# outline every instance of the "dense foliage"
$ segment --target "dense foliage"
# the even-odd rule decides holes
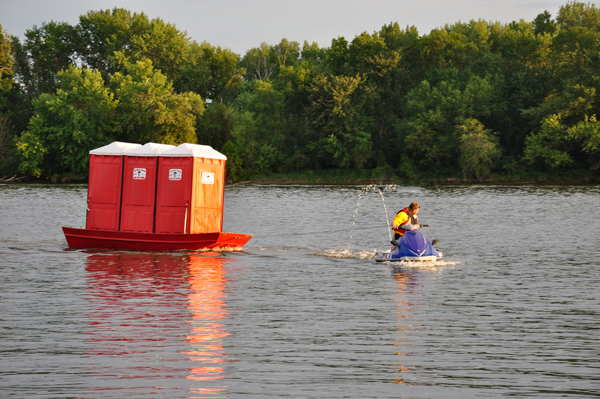
[[[87,12],[76,26],[51,21],[26,31],[24,42],[0,29],[0,176],[17,173],[40,177],[86,176],[89,150],[114,141],[175,143],[194,142],[210,145],[228,155],[228,175],[236,181],[256,174],[289,173],[330,170],[359,170],[363,176],[395,175],[402,178],[462,176],[475,179],[493,176],[527,177],[537,174],[600,177],[600,97],[600,10],[593,4],[570,2],[562,6],[554,19],[546,10],[530,22],[516,21],[506,25],[482,20],[449,24],[421,36],[413,26],[402,29],[394,22],[373,33],[362,33],[349,42],[343,36],[333,39],[329,48],[284,40],[274,45],[263,43],[242,56],[205,42],[198,44],[171,24],[121,9]]]

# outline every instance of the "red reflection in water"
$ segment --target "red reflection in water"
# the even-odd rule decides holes
[[[222,339],[228,335],[222,322],[228,315],[226,307],[224,259],[218,253],[186,254],[149,254],[105,253],[90,255],[86,261],[88,276],[87,296],[91,306],[88,323],[91,327],[88,339],[90,346],[88,353],[89,367],[93,369],[95,392],[118,389],[125,396],[143,395],[149,397],[182,397],[181,388],[187,388],[194,398],[225,397],[225,386],[215,386],[214,380],[223,378],[223,362],[227,361]],[[167,394],[170,389],[177,390],[176,396]],[[134,378],[137,382],[126,382]]]
[[[209,252],[203,256],[191,256],[189,263],[189,276],[188,281],[191,288],[188,301],[188,307],[192,316],[190,334],[188,338],[193,350],[186,353],[190,356],[190,360],[202,363],[203,366],[192,369],[190,374],[187,378],[197,380],[214,380],[223,378],[223,366],[218,364],[225,362],[226,354],[223,347],[223,338],[229,335],[220,321],[228,316],[224,299],[226,297],[225,290],[226,281],[222,258],[217,253],[212,256]],[[196,388],[192,392],[201,393]]]

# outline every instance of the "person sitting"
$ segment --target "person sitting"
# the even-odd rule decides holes
[[[394,241],[392,241],[392,245],[391,251],[394,251],[397,247],[397,240],[407,232],[405,231],[411,230],[418,229],[419,226],[417,214],[419,210],[420,206],[417,202],[413,202],[406,208],[404,208],[398,212],[392,222],[392,227],[394,231]]]

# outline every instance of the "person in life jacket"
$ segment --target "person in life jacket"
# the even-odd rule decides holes
[[[396,241],[402,236],[409,230],[418,229],[419,226],[417,214],[419,210],[420,206],[417,202],[412,202],[408,207],[404,208],[397,213],[392,223],[392,227],[394,230],[394,240]],[[393,251],[398,247],[395,245],[393,245],[391,250]]]

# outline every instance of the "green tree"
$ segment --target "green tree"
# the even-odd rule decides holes
[[[533,166],[539,168],[545,168],[553,172],[566,169],[597,168],[597,154],[594,144],[595,130],[597,125],[595,117],[600,111],[600,104],[597,93],[600,88],[598,73],[600,65],[600,11],[595,5],[576,2],[570,2],[561,7],[556,18],[556,32],[551,35],[545,33],[543,37],[552,39],[544,58],[549,63],[546,87],[543,100],[524,109],[522,115],[530,122],[531,132],[525,141],[523,159]]]
[[[11,148],[12,137],[12,133],[10,128],[8,119],[0,114],[0,164],[2,164],[6,159]]]
[[[331,46],[326,53],[325,64],[329,72],[333,75],[341,75],[347,73],[347,67],[349,59],[349,55],[348,42],[344,37],[339,37],[332,40]]]
[[[77,56],[74,44],[77,40],[75,28],[66,23],[59,23],[53,21],[45,23],[39,28],[35,26],[24,34],[26,38],[23,45],[17,37],[12,37],[12,42],[15,74],[18,81],[29,95],[31,99],[36,98],[46,92],[53,92],[56,87],[58,73],[76,63]]]
[[[311,129],[311,121],[306,111],[310,109],[311,103],[309,98],[311,85],[314,80],[320,73],[320,67],[311,62],[303,62],[299,65],[281,68],[278,80],[274,82],[274,87],[282,94],[282,102],[280,111],[281,125],[281,135],[282,143],[280,147],[284,157],[279,164],[278,171],[295,171],[307,168],[314,160],[310,157],[308,148],[312,139],[309,133]]]
[[[399,124],[405,157],[412,159],[413,163],[423,170],[436,171],[452,171],[458,169],[459,165],[457,161],[460,155],[460,139],[456,126],[465,124],[468,119],[480,119],[488,117],[494,112],[497,104],[495,96],[502,84],[502,80],[496,80],[492,77],[484,79],[473,75],[470,80],[462,87],[458,82],[450,82],[442,81],[438,86],[433,86],[427,81],[422,82],[420,86],[410,92],[407,97],[407,117]]]
[[[314,79],[310,92],[311,104],[309,114],[313,122],[313,131],[314,139],[310,146],[317,158],[323,165],[344,168],[353,167],[360,170],[372,156],[372,141],[368,130],[372,122],[364,113],[363,109],[368,96],[367,89],[361,85],[364,81],[362,77],[331,76]]]
[[[558,28],[558,32],[553,42],[553,61],[557,68],[557,78],[562,79],[571,78],[575,75],[586,75],[586,69],[592,59],[597,58],[597,54],[600,49],[600,10],[593,4],[587,4],[576,2],[570,2],[560,8],[556,20]]]
[[[187,62],[188,48],[190,40],[185,33],[178,30],[174,24],[164,22],[161,18],[149,19],[145,13],[133,13],[120,7],[112,10],[90,11],[85,15],[81,15],[77,28],[78,36],[78,50],[82,56],[84,64],[102,72],[104,78],[108,81],[109,77],[126,66],[145,59],[151,60],[155,68],[171,78]]]
[[[499,158],[501,154],[497,139],[490,130],[484,128],[483,124],[475,119],[467,119],[463,125],[457,126],[458,133],[460,138],[460,154],[459,162],[465,178],[473,177],[478,178],[488,177],[494,164]]]
[[[231,101],[243,82],[244,68],[239,65],[239,56],[228,49],[223,49],[219,46],[215,47],[206,42],[199,45],[194,42],[189,47],[189,53],[186,58],[186,62],[176,74],[174,81],[174,87],[179,92],[191,91],[197,93],[206,101],[218,102]]]
[[[368,87],[368,97],[364,107],[365,115],[373,122],[370,126],[369,133],[374,147],[384,154],[384,158],[390,163],[396,163],[396,158],[398,151],[398,146],[394,139],[393,125],[397,122],[400,112],[398,105],[402,103],[402,95],[406,94],[403,90],[402,83],[407,72],[401,64],[401,50],[388,50],[385,40],[378,33],[372,34],[362,33],[353,40],[349,46],[348,69],[364,78],[364,85]],[[375,159],[374,153],[372,159]]]
[[[567,127],[560,122],[560,116],[556,115],[548,118],[543,122],[541,130],[536,134],[531,135],[527,137],[525,150],[523,159],[533,165],[537,160],[542,162],[551,168],[557,169],[561,166],[570,165],[573,161],[571,156],[564,150],[568,143],[568,138]]]
[[[572,165],[576,161],[575,156],[581,152],[592,155],[584,164],[579,163],[581,167],[586,168],[590,167],[596,171],[600,166],[600,124],[597,120],[595,115],[588,117],[574,125],[570,126],[563,124],[560,115],[554,115],[545,119],[539,132],[528,137],[524,154],[524,160],[531,164],[540,162],[552,170],[556,170]]]
[[[0,24],[0,111],[6,104],[6,93],[12,88],[13,82],[13,60],[11,54],[11,48],[10,39]]]
[[[552,18],[551,14],[546,10],[540,14],[534,19],[533,23],[534,33],[538,35],[547,33],[552,35],[556,31],[557,27],[556,28],[556,23]]]
[[[18,167],[20,160],[15,147],[14,138],[15,133],[19,133],[25,130],[31,114],[31,104],[26,95],[21,89],[20,85],[14,83],[14,70],[15,66],[14,57],[14,52],[11,44],[12,38],[0,27],[0,175],[15,174],[18,172]]]
[[[572,28],[588,28],[594,30],[600,29],[600,9],[593,3],[586,3],[575,1],[571,1],[560,7],[559,12],[556,18],[556,22],[560,30]]]
[[[9,120],[4,113],[9,100],[7,96],[11,89],[13,84],[13,60],[11,56],[11,52],[10,39],[0,24],[0,166],[4,163],[9,155],[8,155],[12,148],[12,132]]]
[[[254,129],[254,136],[257,147],[254,159],[254,167],[258,173],[266,173],[274,171],[275,167],[283,158],[282,150],[285,144],[286,134],[284,127],[283,111],[284,107],[284,98],[283,93],[275,88],[271,82],[267,81],[260,81],[255,86],[255,88],[247,104],[247,109],[252,115],[255,124]]]
[[[351,75],[362,74],[368,74],[373,73],[374,65],[376,61],[387,53],[387,48],[384,39],[379,37],[378,33],[370,34],[363,32],[363,33],[355,37],[350,44],[348,48],[348,59],[349,72]]]
[[[388,50],[401,50],[404,52],[411,51],[419,40],[419,36],[417,28],[414,25],[401,30],[397,22],[388,25],[384,25],[380,30],[379,35],[384,41]]]
[[[115,52],[131,45],[131,38],[135,33],[131,28],[134,18],[147,18],[145,16],[132,15],[130,11],[116,7],[112,10],[90,11],[86,14],[79,17],[79,23],[77,27],[78,40],[77,44],[79,53],[82,60],[83,64],[102,73],[103,78],[108,82],[110,76],[119,70],[111,60]]]
[[[239,154],[239,150],[233,141],[228,141],[220,151],[227,156],[226,169],[226,177],[234,182],[239,182],[243,175],[243,162]]]
[[[300,57],[300,46],[298,42],[288,40],[284,38],[279,44],[273,46],[263,42],[259,47],[248,50],[239,64],[246,69],[246,79],[259,81],[276,78],[281,67],[291,66],[296,64]]]
[[[314,67],[321,65],[324,61],[326,57],[327,52],[325,48],[320,48],[316,42],[309,43],[305,40],[301,51],[300,58],[303,61],[308,62],[308,64]]]
[[[187,48],[189,43],[189,39],[186,34],[181,32],[172,23],[165,23],[162,19],[158,18],[150,20],[142,13],[138,15],[138,19],[134,18],[131,28],[136,34],[131,37],[131,44],[121,49],[114,52],[114,57],[119,65],[125,66],[134,62],[147,59],[152,61],[154,68],[160,71],[168,77],[173,78],[175,71],[182,67],[186,61]]]
[[[524,111],[525,115],[536,124],[541,123],[550,116],[559,115],[562,123],[573,124],[583,120],[586,116],[594,113],[596,108],[597,98],[597,92],[595,87],[588,87],[578,83],[564,82],[565,86],[562,92],[549,95],[542,104],[536,107],[532,107]]]
[[[553,37],[550,33],[536,34],[532,24],[521,21],[517,23],[512,23],[505,27],[498,41],[499,52],[502,56],[500,66],[505,84],[503,88],[502,95],[506,105],[506,112],[499,114],[494,121],[486,121],[485,125],[501,133],[499,137],[506,156],[512,160],[519,158],[522,154],[525,143],[525,139],[531,130],[531,119],[522,112],[526,109],[538,106],[553,89],[553,66],[550,55]],[[533,124],[539,125],[539,120]]]
[[[470,42],[460,33],[446,27],[446,29],[433,29],[429,35],[423,36],[419,41],[418,48],[421,59],[421,63],[427,68],[438,69],[443,71],[447,69],[463,69],[467,67],[467,63],[470,59],[471,53],[476,52],[478,49],[474,43]]]
[[[72,174],[86,176],[89,165],[89,150],[113,141],[114,127],[113,118],[116,106],[116,102],[104,83],[100,73],[87,69],[82,69],[73,66],[57,74],[58,88],[55,94],[43,93],[33,102],[35,114],[30,121],[28,130],[18,137],[16,144],[22,159],[19,169],[21,173],[39,177],[43,175],[47,176]]]
[[[117,112],[117,118],[119,125],[119,137],[133,142],[150,142],[170,144],[179,144],[183,142],[196,143],[195,119],[204,112],[203,102],[200,96],[191,92],[179,94],[174,92],[172,85],[164,74],[154,69],[151,60],[143,60],[126,66],[124,72],[118,72],[111,78],[110,85],[118,101]]]
[[[246,69],[246,79],[249,80],[259,80],[257,81],[268,79],[275,73],[275,69],[277,65],[277,60],[271,47],[266,43],[262,43],[259,47],[248,50],[241,61],[241,65]]]
[[[259,145],[256,139],[256,124],[250,111],[239,110],[239,104],[233,116],[233,122],[231,132],[231,139],[223,146],[222,150],[229,158],[229,154],[235,155],[233,160],[233,164],[230,166],[232,179],[241,178],[255,171],[255,165],[257,162]]]
[[[233,106],[218,102],[213,102],[206,107],[206,110],[202,116],[198,118],[196,127],[198,143],[211,146],[219,150],[227,142],[231,139],[231,131],[233,127],[235,112]]]

